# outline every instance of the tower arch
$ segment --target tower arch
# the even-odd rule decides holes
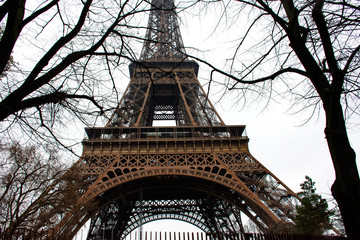
[[[266,205],[260,201],[255,201],[233,188],[231,188],[219,181],[219,177],[213,174],[207,177],[200,177],[201,172],[192,170],[190,174],[160,174],[156,172],[151,175],[143,176],[136,174],[137,178],[131,177],[121,183],[117,181],[119,179],[112,179],[118,184],[111,184],[107,181],[101,184],[92,184],[103,191],[90,199],[86,194],[72,210],[68,212],[64,219],[66,219],[57,231],[55,236],[60,239],[72,237],[88,219],[93,218],[94,223],[92,225],[93,236],[99,235],[101,231],[106,231],[101,226],[111,226],[108,221],[113,224],[117,222],[111,229],[112,235],[115,228],[118,237],[123,237],[140,223],[139,210],[139,201],[145,201],[145,205],[153,204],[152,208],[147,208],[148,213],[143,218],[143,223],[160,216],[171,216],[170,219],[178,217],[187,220],[191,223],[196,225],[202,229],[209,229],[211,233],[220,233],[236,231],[242,231],[241,217],[239,212],[243,213],[259,226],[262,231],[268,232],[268,229],[282,221],[274,214],[269,215]],[[176,212],[179,208],[184,206],[183,202],[193,203],[192,209],[187,209],[186,213],[180,214]],[[211,216],[210,212],[217,208],[218,215]],[[106,216],[110,214],[116,214],[116,220]],[[236,227],[230,226],[231,222],[236,222]],[[140,192],[143,192],[143,200],[140,199]],[[91,187],[88,191],[95,192]],[[199,214],[200,209],[204,214]],[[225,221],[228,225],[223,225]],[[162,210],[157,213],[156,210]],[[219,213],[223,211],[223,215]],[[172,208],[170,203],[173,203]]]

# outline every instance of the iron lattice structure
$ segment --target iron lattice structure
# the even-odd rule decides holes
[[[57,239],[71,239],[85,222],[91,219],[91,224],[88,239],[123,239],[130,232],[142,224],[159,219],[177,219],[188,222],[211,234],[213,239],[219,239],[222,233],[243,232],[240,213],[247,215],[264,232],[269,232],[283,223],[293,218],[296,195],[249,153],[248,138],[244,133],[245,125],[229,126],[225,125],[206,95],[197,78],[199,66],[196,62],[187,59],[181,37],[173,0],[153,0],[146,37],[139,62],[132,62],[129,67],[131,79],[118,107],[105,127],[86,128],[87,137],[83,142],[83,155],[74,167],[79,175],[87,182],[79,193],[80,198],[61,219],[52,233]],[[177,126],[169,127],[156,127],[152,124],[157,120],[173,120]]]

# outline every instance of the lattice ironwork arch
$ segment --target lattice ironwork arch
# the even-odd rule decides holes
[[[109,222],[97,223],[96,218],[93,218],[94,225],[90,228],[94,230],[94,234],[107,235],[100,230],[108,227],[114,224],[110,229],[120,232],[117,236],[121,239],[141,224],[158,219],[179,219],[190,223],[209,233],[224,232],[243,232],[240,216],[240,211],[247,212],[244,202],[235,192],[219,184],[214,184],[209,188],[209,181],[193,177],[175,176],[164,176],[159,184],[159,177],[150,177],[136,180],[114,187],[101,196],[99,202],[109,204],[98,207],[102,208],[97,215]],[[114,205],[123,204],[125,201],[132,210],[126,221],[118,221],[121,223],[115,223],[118,217],[113,218],[114,212]],[[144,195],[143,210],[140,209],[139,192],[144,191]],[[117,212],[126,212],[120,206],[116,206]],[[96,239],[97,235],[93,235],[88,239]],[[123,195],[119,196],[120,191],[128,196]],[[155,200],[157,199],[168,199],[166,200]],[[154,181],[158,184],[153,185]],[[216,239],[215,234],[212,238]],[[197,196],[196,200],[193,196]],[[217,215],[213,213],[217,211]],[[219,215],[220,211],[223,215]]]
[[[97,212],[116,199],[121,199],[126,202],[129,196],[137,196],[133,198],[138,200],[138,192],[143,189],[154,194],[163,194],[168,193],[169,187],[173,189],[177,189],[177,183],[179,189],[186,189],[186,193],[190,197],[199,193],[211,195],[228,202],[243,212],[261,228],[265,230],[269,225],[278,223],[280,219],[274,219],[264,210],[263,203],[249,198],[247,194],[243,194],[244,190],[238,191],[240,185],[228,178],[223,176],[219,176],[212,173],[202,171],[195,169],[188,169],[188,171],[183,171],[184,169],[163,169],[145,173],[140,171],[138,172],[131,172],[120,179],[115,177],[99,184],[93,184],[92,187],[96,186],[100,191],[91,188],[88,192],[99,192],[95,195],[85,194],[83,198],[79,201],[78,205],[73,208],[63,220],[55,234],[58,238],[64,237],[73,236],[89,218],[93,217]],[[131,215],[128,209],[123,209],[123,214]],[[123,222],[123,229],[120,231],[124,231],[129,222]],[[153,184],[160,181],[162,185],[156,186]],[[165,199],[170,196],[161,196]],[[180,195],[173,198],[180,198]],[[153,197],[158,199],[158,196]]]
[[[129,173],[118,176],[108,171],[106,174],[107,177],[98,178],[98,181],[94,184],[94,188],[87,192],[81,199],[81,201],[88,201],[98,196],[104,192],[120,184],[139,179],[156,176],[158,177],[163,176],[183,176],[194,177],[207,180],[213,183],[220,184],[229,188],[243,196],[247,200],[247,204],[256,212],[262,216],[262,220],[266,225],[276,224],[279,220],[265,205],[258,197],[255,193],[251,192],[245,184],[237,179],[232,177],[231,171],[227,169],[219,169],[214,170],[214,168],[195,169],[194,167],[189,169],[183,168],[169,168],[139,169],[135,168],[129,169]],[[207,171],[205,170],[212,170],[213,171]],[[264,213],[260,213],[261,210]]]
[[[193,216],[189,216],[181,214],[161,213],[163,214],[157,214],[153,215],[150,217],[143,218],[142,221],[136,221],[132,226],[125,230],[121,238],[122,239],[123,239],[134,230],[139,227],[143,224],[146,224],[154,221],[161,220],[177,220],[185,222],[190,224],[198,228],[202,231],[205,232],[209,232],[210,228],[206,226],[206,224],[200,220],[200,219]]]

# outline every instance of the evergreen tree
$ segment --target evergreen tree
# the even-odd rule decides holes
[[[306,180],[300,185],[302,190],[302,191],[298,193],[301,199],[301,205],[296,207],[297,213],[295,220],[295,229],[296,233],[306,234],[321,235],[327,230],[331,229],[330,218],[335,213],[328,209],[328,205],[326,200],[316,193],[315,183],[309,176],[305,176]]]

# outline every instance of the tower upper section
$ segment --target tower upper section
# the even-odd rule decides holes
[[[184,47],[181,36],[179,28],[178,20],[175,8],[174,0],[151,0],[151,9],[144,43],[140,58],[141,61],[180,61],[184,60],[185,56],[184,51]]]
[[[197,78],[199,65],[194,61],[186,59],[175,8],[174,0],[152,0],[147,30],[143,47],[139,61],[129,64],[130,76],[130,81],[128,87],[121,100],[117,108],[106,126],[123,127],[145,127],[158,125],[161,120],[170,122],[177,126],[224,126],[223,122],[213,106],[209,100],[207,95],[202,88]]]

